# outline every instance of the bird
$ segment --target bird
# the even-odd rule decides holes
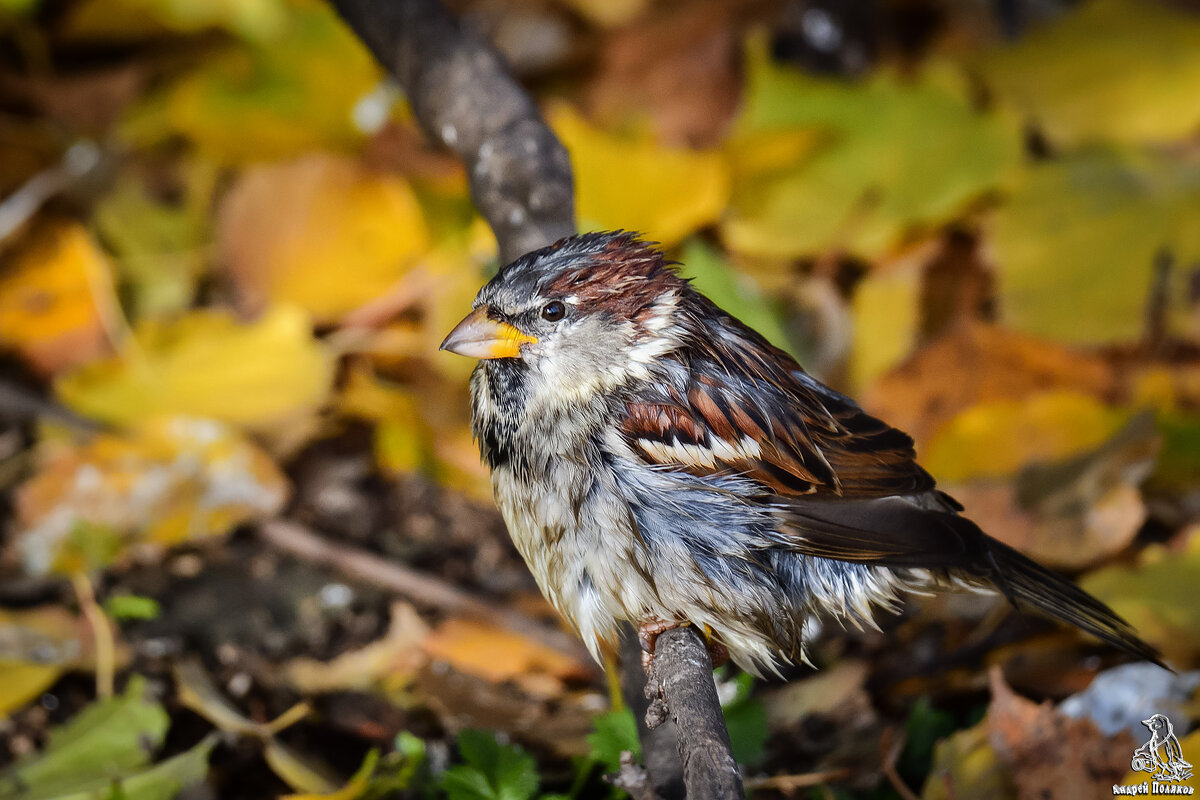
[[[878,628],[877,612],[899,612],[904,594],[956,590],[999,592],[1015,605],[1047,613],[1137,657],[1161,664],[1158,653],[1107,606],[1071,582],[983,532],[916,461],[913,440],[810,375],[789,355],[697,291],[659,247],[626,230],[573,235],[508,263],[478,292],[469,314],[445,338],[440,349],[479,360],[470,377],[472,429],[509,534],[545,597],[572,626],[598,662],[613,648],[621,622],[637,628],[646,660],[652,658],[656,637],[673,626],[692,625],[704,634],[713,655],[757,676],[810,660],[807,648],[823,620]]]

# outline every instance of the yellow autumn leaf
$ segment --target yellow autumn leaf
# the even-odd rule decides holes
[[[102,567],[126,554],[131,547],[142,545],[168,546],[202,537],[220,535],[248,519],[273,514],[281,508],[287,496],[287,482],[272,460],[235,429],[214,420],[175,416],[150,419],[124,435],[101,433],[84,443],[44,440],[34,473],[17,491],[17,535],[14,545],[27,572],[39,574],[51,571],[70,573]]]
[[[62,673],[69,669],[83,665],[92,655],[87,624],[58,606],[45,606],[23,610],[0,609],[0,720],[38,697],[55,682]]]
[[[920,286],[920,270],[916,264],[906,264],[895,269],[869,273],[857,288],[852,301],[854,326],[851,360],[851,377],[854,387],[864,387],[911,352],[916,340]]]
[[[332,380],[333,358],[312,335],[308,315],[293,306],[274,306],[255,321],[243,322],[226,313],[210,310],[197,311],[172,322],[144,321],[119,356],[94,362],[60,379],[55,388],[63,402],[83,415],[119,425],[128,425],[157,414],[185,414],[241,425],[254,430],[270,431],[315,411],[325,399]]]
[[[85,0],[71,8],[63,26],[65,35],[71,38],[124,40],[150,37],[166,31],[192,33],[214,28],[222,28],[250,39],[269,39],[277,36],[285,25],[286,0]]]
[[[1146,298],[1152,284],[1157,254],[1165,250],[1181,264],[1192,264],[1200,254],[1200,157],[1128,148],[1096,148],[1077,151],[1039,164],[1027,171],[993,219],[991,245],[997,267],[1000,306],[1006,323],[1025,332],[1070,342],[1103,343],[1136,339],[1144,329]],[[1191,321],[1181,302],[1177,310],[1168,307],[1167,321],[1172,330],[1184,330]],[[1177,269],[1168,290],[1170,296],[1187,296],[1187,270]]]
[[[1032,31],[1015,44],[997,48],[977,61],[985,83],[1002,99],[1029,116],[1054,143],[1068,146],[1090,141],[1165,142],[1187,139],[1195,133],[1200,116],[1200,19],[1168,4],[1133,0],[1095,0],[1063,14],[1056,22]]]
[[[1068,390],[1056,390],[1038,393],[1016,400],[984,401],[959,413],[935,434],[928,449],[922,456],[925,467],[941,481],[963,482],[978,478],[1010,476],[1031,463],[1062,459],[1099,445],[1114,435],[1128,419],[1128,413],[1109,407],[1092,396]]]
[[[358,770],[344,786],[331,792],[292,794],[283,796],[281,800],[355,800],[364,794],[369,786],[371,778],[379,761],[379,751],[373,748],[367,754]]]
[[[1152,546],[1144,550],[1138,565],[1112,565],[1086,575],[1080,582],[1081,587],[1109,605],[1147,641],[1160,649],[1168,661],[1183,665],[1192,664],[1200,650],[1200,604],[1180,600],[1194,596],[1200,580],[1200,529],[1193,527],[1183,552],[1170,551],[1160,546]]]
[[[42,227],[32,233],[29,242],[19,249],[0,272],[0,344],[15,349],[39,372],[50,375],[62,368],[82,363],[107,350],[106,320],[112,320],[119,312],[113,292],[110,262],[90,234],[78,223],[71,222]]]
[[[221,206],[219,231],[220,250],[246,306],[253,308],[270,301],[296,304],[310,312],[318,321],[329,322],[387,293],[429,247],[429,235],[420,206],[408,184],[398,176],[370,171],[355,159],[316,153],[291,162],[253,167],[245,171]]]
[[[689,234],[716,221],[728,202],[730,191],[729,170],[720,152],[669,148],[657,144],[650,133],[614,134],[595,128],[568,106],[559,106],[550,113],[551,124],[569,152],[575,175],[578,215],[582,229],[626,229],[639,231],[667,246],[677,243]]]
[[[139,146],[150,146],[178,136],[190,141],[202,156],[225,165],[295,157],[318,149],[357,150],[366,136],[355,120],[355,107],[379,85],[380,67],[328,4],[314,0],[290,0],[281,31],[268,41],[234,43],[205,55],[191,72],[141,101],[126,117],[120,131],[122,137]]]

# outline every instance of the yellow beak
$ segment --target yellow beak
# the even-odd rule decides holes
[[[520,356],[520,345],[528,343],[536,343],[537,339],[522,332],[510,324],[492,319],[488,315],[489,310],[487,306],[481,306],[474,310],[453,329],[442,343],[439,349],[470,357],[482,359],[513,358]]]

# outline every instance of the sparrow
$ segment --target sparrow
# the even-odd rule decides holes
[[[450,332],[440,348],[480,360],[470,379],[473,432],[490,473],[496,504],[543,594],[576,630],[597,661],[613,644],[621,621],[635,625],[649,654],[657,634],[675,625],[695,625],[740,667],[755,675],[807,659],[805,647],[822,617],[874,628],[876,611],[898,612],[903,594],[947,590],[998,591],[1014,603],[1065,621],[1142,659],[1160,663],[1158,654],[1107,606],[1057,574],[982,532],[916,462],[913,440],[806,373],[795,360],[693,288],[655,246],[626,231],[577,234],[509,263],[479,291],[470,314]]]

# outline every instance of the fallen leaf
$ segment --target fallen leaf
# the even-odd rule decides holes
[[[378,85],[381,68],[328,4],[303,0],[291,5],[283,31],[267,43],[234,45],[206,56],[193,71],[142,102],[126,117],[119,134],[133,146],[150,147],[179,135],[193,143],[200,155],[226,165],[295,157],[314,150],[327,149],[350,151],[358,149],[366,136],[354,120],[354,107]]]
[[[148,421],[125,436],[103,433],[84,443],[44,441],[39,451],[36,471],[17,489],[16,537],[12,543],[26,571],[37,575],[50,571],[69,573],[99,568],[127,554],[131,547],[168,546],[204,537],[221,535],[245,521],[278,512],[287,498],[287,482],[271,459],[236,431],[216,421],[171,416]]]
[[[905,264],[896,268],[872,271],[856,287],[852,302],[854,330],[850,358],[852,385],[859,387],[868,386],[871,382],[910,353],[916,344],[918,329],[918,301],[920,290],[921,276],[916,264]]]
[[[865,688],[869,668],[867,662],[852,660],[841,660],[831,667],[813,676],[790,682],[781,687],[769,689],[761,695],[767,711],[768,721],[773,729],[789,728],[800,723],[806,717],[813,714],[836,715],[852,708],[855,713],[875,715]]]
[[[1182,665],[1194,663],[1200,651],[1200,604],[1180,600],[1194,597],[1196,586],[1200,584],[1200,529],[1192,528],[1183,552],[1169,552],[1161,546],[1150,546],[1145,549],[1138,564],[1131,566],[1112,566],[1087,574],[1080,582],[1081,587],[1112,607],[1117,614],[1129,621],[1141,637],[1161,650],[1168,661]]]
[[[597,72],[586,90],[586,100],[591,116],[616,124],[650,113],[657,139],[671,145],[714,146],[733,119],[740,88],[737,73],[737,42],[733,8],[721,2],[656,8],[652,15],[612,32],[602,43]]]
[[[312,757],[303,755],[275,739],[270,739],[264,745],[263,756],[271,770],[292,789],[300,794],[319,795],[327,795],[337,791],[338,785],[330,769]]]
[[[1136,340],[1142,332],[1156,255],[1163,249],[1185,264],[1200,257],[1200,158],[1133,151],[1089,150],[1041,163],[1030,170],[996,213],[991,237],[998,282],[1001,320],[1020,331],[1068,342],[1107,342]],[[1185,275],[1178,273],[1171,293],[1185,296]],[[1182,310],[1167,318],[1177,328],[1186,324]]]
[[[587,669],[577,661],[556,650],[513,631],[477,621],[461,619],[448,619],[436,628],[424,641],[423,648],[430,658],[447,662],[457,670],[493,682],[510,680],[529,673],[544,673],[560,679],[578,676]]]
[[[355,650],[349,651],[327,661],[320,661],[306,657],[296,658],[286,664],[283,671],[288,684],[305,694],[316,694],[340,691],[365,690],[382,686],[390,691],[398,688],[409,680],[428,660],[421,649],[429,634],[429,629],[414,608],[406,603],[394,603],[391,609],[391,620],[388,630],[381,638]]]
[[[984,723],[987,727],[989,741],[1000,761],[1010,773],[1020,800],[1087,800],[1107,794],[1109,789],[1125,772],[1127,760],[1137,744],[1124,732],[1108,738],[1101,734],[1090,720],[1071,718],[1061,713],[1049,703],[1038,705],[1014,693],[1006,684],[999,668],[993,667],[990,674],[992,698]]]
[[[357,771],[345,785],[331,792],[321,793],[291,794],[283,796],[280,800],[357,800],[368,788],[373,774],[379,762],[379,750],[371,749]]]
[[[974,405],[989,402],[1018,401],[1036,392],[1065,391],[1106,397],[1113,390],[1116,378],[1112,367],[1100,357],[984,323],[968,322],[927,343],[875,382],[864,394],[864,408],[914,436],[922,453],[934,434],[949,420]]]
[[[564,5],[572,9],[594,24],[601,27],[614,27],[631,23],[641,16],[651,4],[651,0],[605,0],[605,2],[595,2],[595,0],[558,0]]]
[[[1097,446],[1109,439],[1128,421],[1128,412],[1112,408],[1094,397],[1074,390],[1064,389],[1030,393],[1021,399],[985,400],[956,414],[932,435],[922,455],[923,465],[941,481],[960,483],[981,478],[995,478],[1013,475],[1020,469],[1034,463],[1064,459]]]
[[[217,173],[211,164],[197,161],[182,166],[180,179],[182,198],[177,202],[166,202],[152,195],[143,176],[122,175],[113,190],[102,198],[94,210],[93,221],[100,236],[115,255],[115,267],[132,316],[136,319],[180,313],[194,303],[197,284],[210,259],[210,209]]]
[[[1008,770],[1001,764],[990,744],[986,722],[958,731],[935,745],[932,764],[921,795],[924,800],[957,800],[968,797],[972,800],[1012,800],[1017,796]]]
[[[15,349],[40,373],[48,375],[86,362],[110,350],[108,323],[121,317],[113,290],[110,261],[89,234],[80,224],[71,222],[42,226],[34,230],[20,248],[5,257],[6,262],[0,270],[0,344]]]
[[[1095,0],[1062,14],[1058,21],[1031,31],[1018,42],[986,53],[975,64],[990,89],[1029,117],[1054,143],[1069,146],[1089,141],[1154,142],[1173,141],[1191,137],[1200,123],[1200,97],[1193,89],[1200,80],[1200,23],[1194,15],[1166,4],[1123,0]]]
[[[85,621],[57,605],[23,610],[0,610],[0,720],[38,697],[69,669],[88,665],[94,655],[90,628]]]
[[[287,0],[86,0],[72,7],[63,24],[63,36],[82,39],[117,39],[140,38],[166,31],[189,33],[214,28],[221,28],[250,39],[269,40],[279,35],[285,27],[288,10]]]
[[[1020,138],[1016,121],[994,113],[980,113],[971,106],[962,80],[945,65],[930,64],[921,77],[912,80],[882,73],[861,85],[812,76],[772,62],[762,41],[754,41],[748,49],[747,80],[743,108],[734,130],[731,146],[736,148],[739,138],[789,130],[820,135],[822,143],[796,161],[771,170],[735,174],[732,204],[722,223],[722,237],[736,252],[765,257],[807,257],[836,250],[870,259],[886,253],[913,227],[939,225],[960,212],[970,201],[1008,181],[1020,162]]]
[[[55,388],[63,402],[85,416],[120,425],[131,425],[155,415],[180,414],[209,418],[267,433],[287,426],[313,413],[325,399],[332,380],[333,359],[312,335],[308,316],[296,307],[273,306],[252,322],[241,322],[229,314],[213,310],[198,310],[172,321],[143,320],[119,356],[93,362],[59,379]]]
[[[331,322],[390,291],[431,244],[422,211],[407,183],[397,176],[371,172],[354,159],[316,153],[292,162],[251,167],[244,171],[222,204],[219,221],[220,254],[234,281],[242,306],[254,310],[274,301],[297,305],[312,313],[318,322]]]
[[[562,105],[552,110],[549,122],[568,150],[575,176],[577,212],[581,229],[625,229],[638,231],[666,246],[674,245],[689,234],[715,222],[727,204],[730,190],[728,168],[719,152],[662,147],[647,133],[613,134],[594,127],[568,106]]]
[[[64,725],[52,730],[44,750],[21,759],[0,773],[0,797],[5,800],[34,797],[52,798],[105,789],[115,781],[141,770],[150,762],[152,753],[163,744],[170,720],[162,706],[151,698],[144,679],[135,675],[121,695],[98,701],[77,714]]]

